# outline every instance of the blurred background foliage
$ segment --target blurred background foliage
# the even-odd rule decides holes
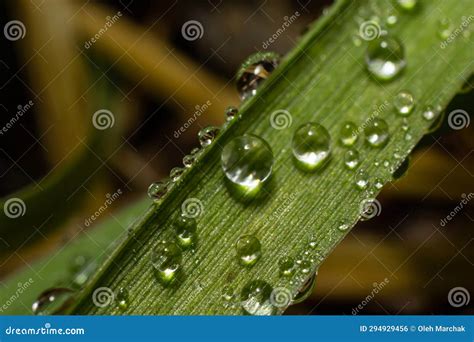
[[[106,233],[96,248],[102,248],[105,241],[114,242],[126,229],[127,220],[119,223],[119,212],[134,203],[133,213],[143,211],[148,204],[144,198],[148,184],[166,176],[197,143],[196,133],[204,126],[223,124],[224,109],[239,102],[233,79],[238,66],[246,56],[262,48],[262,44],[280,27],[285,17],[299,11],[300,17],[270,46],[271,50],[284,54],[291,49],[306,26],[318,17],[332,1],[202,1],[91,1],[20,0],[0,2],[0,23],[18,18],[26,25],[26,36],[17,42],[1,38],[0,79],[0,126],[5,126],[19,107],[33,101],[34,105],[0,137],[0,195],[5,200],[14,197],[23,199],[27,207],[25,215],[17,219],[0,217],[0,278],[3,282],[88,235],[102,221],[114,222],[123,228]],[[389,277],[390,282],[361,310],[360,314],[426,314],[473,313],[472,306],[452,308],[447,301],[447,292],[455,286],[472,287],[474,214],[472,201],[444,227],[439,224],[459,203],[462,195],[473,192],[474,158],[473,125],[456,132],[443,123],[440,129],[424,139],[411,157],[408,173],[401,179],[387,186],[380,197],[383,213],[371,221],[361,222],[337,248],[320,269],[315,290],[308,300],[289,309],[287,314],[348,314],[370,294],[374,285]],[[192,19],[205,23],[203,38],[189,43],[181,34],[182,23]],[[96,110],[107,108],[114,114],[114,127],[103,131],[94,128],[91,119]],[[462,108],[469,113],[474,113],[472,85],[468,83],[464,92],[453,101],[451,109]],[[207,100],[212,104],[178,139],[174,134]],[[122,193],[93,224],[85,223],[119,188]],[[95,44],[85,45],[120,10],[121,16]]]

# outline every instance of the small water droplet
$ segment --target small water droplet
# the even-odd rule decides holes
[[[259,189],[262,183],[266,181],[271,175],[274,159],[272,151],[268,143],[258,136],[248,134],[233,139],[223,148],[221,156],[221,166],[227,178],[233,183],[239,186],[246,191],[253,191]]]
[[[260,280],[253,280],[246,284],[243,288],[241,294],[241,304],[242,308],[247,314],[260,316],[265,315],[271,315],[275,313],[275,308],[270,301],[273,289],[267,282]]]
[[[375,188],[377,189],[381,189],[383,187],[384,183],[384,181],[383,180],[379,178],[375,178],[374,183]]]
[[[398,17],[394,14],[389,14],[386,19],[386,22],[388,26],[392,26],[396,25],[396,24],[398,21]]]
[[[222,292],[222,296],[221,296],[224,302],[224,307],[228,308],[229,307],[234,307],[235,303],[236,297],[234,290],[231,286],[227,285],[228,286],[225,286]]]
[[[440,20],[438,26],[438,35],[440,39],[444,40],[448,39],[451,35],[453,31],[453,26],[451,22],[448,18],[444,18]]]
[[[414,10],[417,5],[418,0],[397,0],[397,4],[398,4],[400,8],[406,11],[410,11]]]
[[[272,52],[257,52],[247,58],[241,66],[236,76],[237,82],[237,89],[242,101],[247,99],[255,95],[260,84],[268,78],[273,70],[279,65],[279,55]]]
[[[180,167],[175,167],[171,169],[170,173],[170,177],[173,182],[174,182],[178,181],[182,174],[184,173],[185,169]]]
[[[197,223],[195,219],[190,217],[180,216],[177,221],[176,230],[176,239],[180,247],[184,249],[187,249],[195,245],[196,239],[196,231]]]
[[[217,136],[221,128],[212,126],[208,126],[200,130],[198,134],[198,139],[201,146],[204,147],[209,146],[214,140]]]
[[[312,266],[309,260],[303,259],[300,264],[300,269],[301,273],[306,274],[308,274],[311,270],[311,266]]]
[[[295,272],[295,263],[292,257],[284,257],[279,260],[279,265],[280,275],[284,277],[292,277]]]
[[[356,124],[350,121],[346,121],[348,122],[344,122],[341,128],[340,133],[340,142],[345,146],[353,146],[356,142],[358,138],[357,132],[357,128]]]
[[[393,103],[396,109],[398,114],[402,116],[408,116],[412,111],[415,105],[415,100],[413,96],[410,92],[406,91],[401,91],[395,96],[394,101]]]
[[[371,146],[376,147],[381,147],[385,145],[389,138],[389,132],[388,125],[385,120],[377,118],[369,122],[365,128],[364,131],[367,143]]]
[[[326,128],[316,123],[308,123],[299,127],[294,134],[292,141],[292,152],[298,163],[304,170],[311,171],[321,167],[328,158],[331,151],[330,136]]]
[[[364,169],[360,169],[355,175],[355,184],[358,189],[363,190],[367,188],[369,184],[369,177],[367,173]]]
[[[157,279],[165,286],[170,284],[176,279],[177,275],[181,268],[182,254],[180,247],[176,244],[171,242],[162,241],[157,244],[151,255],[151,262],[154,269]]]
[[[96,270],[98,265],[95,261],[89,261],[85,260],[83,266],[78,269],[74,274],[72,279],[72,283],[74,288],[82,288]]]
[[[376,79],[383,81],[388,81],[393,79],[403,70],[406,65],[405,54],[403,45],[397,38],[386,35],[382,35],[382,36],[370,42],[368,45],[365,59],[368,70]]]
[[[147,193],[150,198],[154,200],[159,200],[165,196],[168,192],[170,188],[170,181],[167,179],[164,180],[152,183],[150,185]]]
[[[50,288],[41,293],[38,297],[36,301],[32,304],[32,308],[33,314],[38,315],[50,315],[62,313],[72,303],[72,299],[74,292],[73,290],[66,288]]]
[[[238,115],[238,111],[237,107],[234,106],[230,106],[226,108],[225,113],[226,121],[228,122],[234,120]]]
[[[351,149],[347,151],[346,152],[344,156],[344,162],[347,168],[351,170],[356,168],[358,165],[360,160],[359,157],[359,153],[357,150]]]
[[[121,310],[125,310],[127,309],[129,304],[128,299],[129,301],[128,293],[127,289],[122,287],[118,290],[118,292],[116,297],[117,301],[117,305]]]
[[[348,222],[349,221],[344,220],[340,222],[338,226],[338,230],[344,232],[348,230],[350,226]]]
[[[360,38],[359,34],[354,34],[352,37],[352,41],[354,45],[354,46],[358,47],[361,46],[362,42],[361,38]]]
[[[427,106],[423,112],[422,117],[427,121],[433,121],[438,115],[441,110],[440,108],[436,108],[432,106]]]
[[[240,264],[244,266],[251,266],[255,264],[259,260],[261,256],[261,243],[254,235],[248,234],[249,235],[244,235],[239,238],[236,243],[237,258],[238,258]]]

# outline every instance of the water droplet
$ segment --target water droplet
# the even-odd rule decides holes
[[[117,305],[121,310],[125,310],[127,309],[129,304],[128,300],[128,292],[126,288],[121,287],[118,291],[116,298],[117,300]]]
[[[355,184],[357,188],[361,190],[366,189],[369,184],[369,179],[368,175],[366,171],[362,169],[359,169],[355,176]]]
[[[352,37],[352,41],[354,45],[354,46],[358,47],[361,46],[362,42],[362,40],[360,38],[359,34],[354,34]]]
[[[233,183],[239,186],[246,191],[258,190],[262,183],[266,181],[271,175],[274,159],[272,151],[268,143],[261,138],[257,136],[249,134],[235,138],[228,143],[222,150],[221,161],[222,168],[227,178]]]
[[[394,14],[389,14],[386,19],[386,22],[388,26],[394,26],[398,21],[398,17]]]
[[[365,135],[367,143],[371,146],[376,147],[381,147],[385,145],[389,138],[388,125],[385,120],[376,118],[368,123],[364,130]]]
[[[416,0],[397,0],[397,4],[398,4],[400,8],[406,11],[412,11],[416,6],[418,1]]]
[[[311,270],[311,266],[312,266],[310,261],[305,259],[303,259],[300,264],[300,269],[301,273],[306,274],[308,274]]]
[[[271,304],[270,300],[273,290],[273,288],[267,282],[260,280],[253,280],[246,284],[242,290],[241,295],[241,305],[243,309],[247,314],[260,316],[265,315],[271,315],[275,313],[275,307]]]
[[[187,249],[195,245],[196,240],[196,232],[197,224],[196,219],[183,216],[180,216],[177,221],[176,234],[176,239],[180,247],[184,249]]]
[[[375,178],[374,183],[375,188],[377,189],[381,189],[383,187],[384,183],[384,181],[383,180],[379,178]]]
[[[32,304],[32,308],[33,314],[38,315],[50,315],[62,313],[66,309],[67,309],[72,302],[72,299],[74,292],[73,290],[66,288],[52,288],[46,290],[39,295],[36,301]]]
[[[365,59],[368,70],[373,76],[379,80],[384,81],[392,80],[394,78],[402,71],[406,64],[404,48],[401,42],[397,38],[386,35],[380,37],[371,41],[368,45]]]
[[[222,292],[222,298],[224,302],[224,307],[234,307],[236,296],[234,292],[234,290],[231,286],[227,285],[228,286],[225,286]]]
[[[198,134],[198,139],[201,146],[204,147],[209,146],[214,140],[217,136],[220,130],[220,128],[212,126],[208,126],[200,130]]]
[[[166,179],[161,181],[152,183],[150,185],[147,192],[149,197],[154,200],[159,200],[164,197],[167,193],[170,187],[170,183],[168,179]]]
[[[153,251],[151,257],[152,265],[155,271],[155,274],[160,282],[165,286],[172,283],[176,279],[177,275],[181,268],[182,254],[180,247],[176,244],[171,242],[161,241],[157,245]]]
[[[225,111],[226,121],[231,121],[236,118],[238,114],[238,110],[237,108],[233,106],[228,106]]]
[[[245,100],[255,95],[260,84],[268,78],[273,70],[278,66],[279,60],[279,55],[272,52],[257,52],[246,59],[240,68],[236,76],[237,82],[237,87],[241,100]]]
[[[448,18],[444,18],[439,21],[438,34],[439,38],[443,40],[444,40],[448,39],[451,35],[453,31],[453,26],[451,22]]]
[[[184,156],[182,161],[184,166],[187,168],[191,167],[194,162],[195,162],[197,156],[189,154],[191,155],[186,155]]]
[[[432,121],[438,116],[441,109],[437,107],[438,108],[436,108],[432,106],[427,106],[423,112],[422,117],[427,121]]]
[[[358,165],[360,160],[359,157],[359,153],[357,150],[351,149],[347,151],[346,152],[344,156],[344,162],[347,168],[351,170],[356,168]]]
[[[89,262],[85,261],[85,262],[81,268],[73,275],[72,282],[74,288],[82,288],[88,280],[96,270],[98,265],[95,261],[91,261]]]
[[[247,234],[249,235],[244,235],[239,238],[236,243],[236,247],[237,255],[239,263],[245,266],[251,266],[255,264],[261,256],[261,244],[259,240],[253,235]]]
[[[295,272],[295,263],[292,257],[284,257],[279,260],[279,265],[280,275],[286,277],[291,277]]]
[[[353,146],[357,140],[358,136],[356,132],[357,132],[357,128],[356,124],[350,121],[346,121],[348,122],[344,122],[341,128],[340,133],[340,142],[345,146]]]
[[[395,97],[394,102],[393,102],[398,114],[402,116],[408,116],[412,111],[415,105],[415,101],[413,95],[407,91],[400,91]]]
[[[298,163],[304,170],[311,171],[321,167],[330,155],[331,148],[330,143],[330,136],[326,128],[316,123],[308,123],[299,127],[294,134],[292,141],[292,152]]]
[[[174,182],[178,181],[182,174],[184,173],[185,169],[180,167],[175,167],[171,169],[170,173],[170,177],[173,182]]]
[[[338,226],[338,230],[343,232],[348,230],[350,226],[348,222],[349,221],[344,220],[340,222]]]

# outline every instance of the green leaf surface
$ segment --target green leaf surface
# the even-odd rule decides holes
[[[375,177],[386,183],[392,179],[392,174],[408,155],[415,145],[429,130],[432,123],[425,120],[421,114],[427,105],[446,107],[461,86],[473,72],[472,54],[473,48],[472,36],[459,34],[443,48],[438,34],[441,20],[449,18],[454,28],[461,27],[463,16],[474,11],[474,3],[470,0],[420,1],[417,10],[405,12],[394,7],[392,1],[338,1],[331,11],[315,24],[267,81],[255,96],[242,106],[240,118],[228,126],[172,189],[161,203],[153,205],[133,228],[134,232],[115,252],[81,292],[70,312],[77,314],[242,314],[240,292],[251,280],[263,280],[284,295],[294,296],[348,231],[341,232],[337,227],[344,221],[351,227],[360,219],[360,204],[380,191],[373,186]],[[259,198],[245,201],[229,188],[220,167],[220,152],[229,140],[245,133],[255,134],[265,139],[272,148],[275,160],[271,179],[262,190]],[[380,16],[382,25],[387,14],[396,12],[398,23],[387,30],[402,41],[406,52],[407,67],[399,78],[389,83],[380,83],[369,76],[364,65],[366,43],[354,44],[354,36],[358,34],[360,23],[374,16]],[[190,198],[199,204],[201,213],[197,220],[198,242],[194,249],[183,252],[182,273],[174,286],[164,287],[156,280],[151,263],[151,253],[160,240],[174,241],[176,224],[183,203]],[[345,120],[355,121],[359,128],[373,115],[388,121],[390,133],[389,142],[382,148],[370,148],[361,136],[355,145],[361,156],[361,167],[368,172],[373,193],[357,190],[354,184],[354,172],[344,168],[343,157],[346,149],[338,144],[339,132]],[[310,121],[318,122],[327,128],[332,138],[332,155],[329,164],[317,173],[306,173],[296,167],[291,154],[291,139],[296,128]],[[262,244],[262,258],[252,267],[242,267],[236,258],[235,243],[239,236],[250,233],[256,235]],[[108,287],[115,293],[125,288],[130,295],[127,309],[120,309],[115,301],[105,306],[94,305],[94,291],[100,287]],[[409,90],[416,100],[416,107],[406,121],[396,114],[392,104],[394,97],[401,90]],[[310,264],[298,267],[292,279],[280,277],[279,262],[284,257],[300,258]],[[291,113],[292,125],[282,130],[273,128],[270,121],[272,112],[283,109]],[[222,296],[224,291],[234,293],[235,305],[227,303]],[[274,307],[273,313],[282,313],[289,301]],[[311,242],[317,242],[317,247],[311,247]]]

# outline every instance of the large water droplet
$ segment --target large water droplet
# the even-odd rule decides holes
[[[212,126],[208,126],[200,130],[198,134],[198,139],[200,143],[201,146],[204,147],[209,146],[214,140],[217,136],[220,130],[220,128]]]
[[[151,255],[151,260],[157,279],[165,286],[172,283],[176,279],[177,275],[181,268],[182,252],[179,246],[172,242],[161,241],[157,245],[153,251]]]
[[[186,249],[191,247],[195,244],[196,240],[196,231],[197,223],[195,219],[190,217],[180,216],[177,221],[176,234],[176,239],[181,248]]]
[[[116,298],[117,300],[117,305],[121,310],[125,310],[128,308],[129,302],[128,292],[126,288],[121,287],[118,291]]]
[[[292,152],[298,163],[304,170],[311,171],[321,167],[328,158],[331,151],[330,136],[326,128],[316,123],[311,122],[303,125],[298,128],[294,134],[292,141]]]
[[[359,153],[357,150],[351,149],[347,151],[346,152],[344,156],[344,162],[347,168],[351,170],[354,169],[358,166],[360,160]]]
[[[242,100],[249,98],[257,93],[257,89],[262,82],[268,78],[273,70],[278,66],[279,60],[278,54],[271,52],[257,52],[246,59],[240,68],[237,74],[237,89]]]
[[[364,131],[367,143],[371,146],[376,147],[381,147],[385,145],[389,138],[388,124],[382,119],[375,118],[366,125]]]
[[[74,291],[70,289],[66,288],[52,288],[48,289],[40,294],[37,299],[32,305],[32,310],[35,315],[50,315],[62,313],[72,302],[72,298]]]
[[[396,0],[399,7],[404,10],[407,11],[412,11],[416,6],[418,1],[416,0]]]
[[[279,260],[279,265],[280,275],[286,277],[291,277],[295,272],[295,263],[292,257],[284,257]]]
[[[154,200],[159,200],[164,197],[169,190],[170,186],[170,181],[167,179],[161,181],[150,184],[149,188],[147,193],[150,198]]]
[[[406,64],[404,48],[401,42],[397,38],[386,35],[384,35],[368,43],[365,59],[368,70],[376,79],[384,81],[392,80],[394,78],[402,71]]]
[[[408,116],[412,111],[415,105],[415,100],[412,94],[407,91],[401,91],[395,96],[394,101],[393,103],[396,109],[398,114],[402,116]]]
[[[241,295],[241,305],[243,309],[247,314],[254,315],[271,315],[275,313],[275,308],[270,301],[273,289],[269,284],[264,281],[260,280],[253,280],[246,284],[242,290]]]
[[[261,138],[257,136],[249,134],[235,138],[228,143],[222,150],[221,161],[222,168],[227,178],[233,183],[237,185],[246,191],[252,191],[258,189],[271,175],[274,159],[272,151],[268,143]]]
[[[261,244],[259,240],[253,235],[244,235],[238,238],[236,244],[237,257],[241,265],[247,266],[251,266],[255,264],[261,256]]]
[[[357,132],[357,127],[355,123],[349,121],[345,122],[344,122],[341,128],[340,135],[340,142],[345,146],[350,146],[354,145],[357,140],[358,137]]]

